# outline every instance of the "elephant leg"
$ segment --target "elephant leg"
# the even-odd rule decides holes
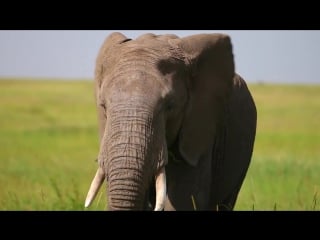
[[[167,179],[167,199],[165,207],[165,210],[209,210],[209,200],[211,184],[211,150],[207,156],[203,156],[203,159],[201,159],[196,167],[191,166],[183,161],[179,162],[170,161],[166,167]]]

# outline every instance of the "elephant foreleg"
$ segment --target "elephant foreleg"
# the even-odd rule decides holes
[[[166,167],[167,176],[168,180],[167,200],[165,206],[165,210],[185,210],[189,211],[196,210],[210,210],[209,199],[211,184],[211,152],[206,156],[204,156],[196,167],[191,166],[183,161],[170,161]]]

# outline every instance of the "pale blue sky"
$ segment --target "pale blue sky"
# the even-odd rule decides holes
[[[156,34],[173,33],[181,37],[199,33],[211,33],[216,32],[229,34],[232,39],[236,68],[237,72],[249,82],[256,82],[260,81],[267,82],[292,83],[320,83],[319,73],[320,67],[320,31],[285,31],[281,30],[273,31],[260,30],[214,31],[191,31],[169,30],[165,31],[141,30],[134,30],[126,31],[118,30],[130,38],[134,38],[144,33],[151,32]],[[60,31],[31,31],[0,31],[0,77],[57,78],[93,78],[95,59],[99,49],[107,35],[114,31],[103,30],[99,31],[72,31],[68,30]]]

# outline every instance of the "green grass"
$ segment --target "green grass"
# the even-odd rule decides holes
[[[0,210],[83,210],[85,196],[97,166],[95,161],[98,147],[97,121],[92,82],[84,81],[17,81],[9,80],[0,82],[0,193]],[[91,209],[104,209],[106,202],[102,199],[97,207],[95,203]]]
[[[0,83],[0,210],[84,210],[83,204],[89,185],[98,165],[95,161],[99,147],[98,138],[96,113],[93,90],[93,81],[25,81],[3,79]],[[249,87],[256,101],[258,112],[258,126],[253,159],[237,201],[235,210],[320,210],[320,97],[320,86],[276,85],[251,85]],[[100,191],[96,200],[88,210],[102,210],[106,208],[106,199],[104,191]]]
[[[292,85],[250,85],[249,87],[256,102],[258,114],[258,119],[256,139],[252,162],[237,201],[236,210],[320,210],[320,110],[320,85],[314,86]]]

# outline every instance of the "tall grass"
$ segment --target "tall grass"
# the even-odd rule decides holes
[[[9,80],[0,82],[0,151],[0,209],[21,210],[83,210],[85,195],[96,168],[96,158],[98,146],[96,111],[94,102],[93,87],[91,82],[55,81],[17,81]],[[101,209],[105,204],[101,202]]]
[[[40,81],[0,80],[0,210],[84,210],[84,199],[97,166],[96,159],[99,145],[98,141],[97,122],[92,81]],[[252,162],[237,201],[235,210],[319,210],[320,173],[320,110],[320,86],[268,85],[251,85],[249,87],[256,101],[258,112],[258,126],[256,140]],[[106,210],[106,200],[105,191],[101,191],[89,210]]]
[[[256,139],[252,161],[237,202],[236,210],[247,210],[251,208],[258,210],[320,210],[320,206],[317,200],[318,193],[320,189],[320,110],[320,103],[319,98],[320,90],[320,86],[286,85],[250,85],[249,87],[256,102],[258,113],[258,122]]]

